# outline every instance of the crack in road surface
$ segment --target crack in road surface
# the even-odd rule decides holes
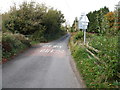
[[[2,69],[2,87],[5,88],[82,88],[82,86],[77,79],[76,75],[74,73],[70,64],[70,60],[69,59],[70,55],[68,55],[68,53],[69,51],[67,46],[70,35],[68,34],[55,41],[49,43],[43,44],[39,44],[35,46],[34,46],[28,50],[16,57],[12,60],[8,61],[7,63],[3,64]]]

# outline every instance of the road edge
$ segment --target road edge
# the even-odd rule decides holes
[[[81,75],[76,66],[76,63],[73,58],[71,54],[70,47],[68,44],[68,50],[69,54],[68,52],[69,56],[70,64],[75,75],[79,83],[82,87],[83,88],[87,88],[87,87],[84,80],[83,79],[82,75]]]

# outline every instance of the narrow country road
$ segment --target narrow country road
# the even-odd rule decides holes
[[[34,46],[28,50],[14,58],[14,59],[9,61],[2,66],[2,87],[5,88],[82,88],[82,85],[80,85],[75,74],[72,69],[69,58],[70,58],[68,47],[69,46],[67,46],[70,35],[68,34],[55,41],[49,43],[39,44],[35,46]]]

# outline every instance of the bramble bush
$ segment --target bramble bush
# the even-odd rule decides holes
[[[21,34],[14,34],[14,37],[21,41],[21,43],[22,43],[29,47],[31,46],[30,42],[31,42],[30,38],[28,38]]]
[[[91,40],[90,45],[97,49],[101,51],[97,56],[99,57],[102,62],[104,62],[104,66],[103,64],[102,67],[104,69],[102,69],[105,76],[105,77],[101,79],[106,79],[108,81],[114,81],[116,80],[120,82],[119,80],[118,73],[120,73],[119,70],[120,72],[119,65],[120,67],[119,58],[118,60],[119,55],[118,48],[119,50],[118,45],[118,36],[108,36],[110,37],[106,36],[95,36],[97,37],[93,37],[95,38]]]
[[[19,52],[26,48],[32,46],[30,44],[30,40],[26,39],[23,35],[19,34],[13,35],[15,34],[10,33],[6,32],[8,33],[3,33],[3,35],[2,40],[3,38],[2,43],[2,56],[3,54],[2,58],[5,59],[3,58],[8,59],[10,57],[15,55]]]

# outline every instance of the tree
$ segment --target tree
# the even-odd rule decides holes
[[[88,32],[102,33],[102,24],[101,26],[102,22],[102,19],[105,17],[103,16],[109,12],[109,9],[106,7],[102,8],[99,9],[101,10],[90,12],[86,15],[88,16],[90,22],[89,23],[88,28]]]
[[[115,21],[115,15],[114,17],[115,13],[113,12],[107,12],[109,13],[105,14],[102,20],[102,31],[103,29],[104,33],[109,34],[114,32],[113,29],[113,28]]]
[[[5,22],[5,27],[9,30],[14,33],[20,33],[24,35],[29,35],[34,38],[32,39],[39,40],[44,39],[51,38],[51,36],[53,37],[59,33],[60,31],[61,33],[61,24],[65,22],[64,15],[60,12],[62,11],[55,10],[52,8],[48,8],[43,4],[37,4],[34,2],[26,3],[28,2],[24,2],[19,6],[18,10],[15,5],[11,8],[9,16],[9,19],[5,21],[6,23]]]
[[[109,22],[106,16],[104,16],[102,20],[101,27],[101,34],[105,34],[109,32],[110,30],[109,31],[110,27]]]
[[[73,23],[72,28],[72,30],[73,28],[75,32],[78,31],[78,18],[76,17]]]
[[[115,20],[115,22],[113,26],[113,30],[116,31],[116,35],[118,33],[120,33],[119,30],[120,32],[120,4],[119,6],[120,3],[120,2],[118,3],[119,7],[116,7],[116,10],[114,11],[115,15],[114,14]]]
[[[62,15],[61,11],[54,10],[52,7],[51,10],[50,8],[46,14],[45,14],[42,25],[46,27],[46,29],[44,33],[46,37],[46,38],[52,35],[56,35],[56,32],[57,34],[60,30],[61,26],[61,24],[65,22],[65,20],[63,14]]]
[[[105,16],[109,23],[110,28],[112,28],[114,24],[115,20],[115,15],[114,17],[115,13],[113,12],[107,12],[109,13],[105,14]]]
[[[31,35],[37,31],[38,30],[42,30],[43,26],[42,28],[42,24],[41,26],[43,16],[46,10],[46,7],[42,5],[37,6],[39,5],[37,5],[35,8],[35,4],[34,2],[26,3],[28,2],[23,2],[23,4],[19,6],[21,7],[18,9],[16,9],[16,6],[12,7],[10,13],[10,21],[9,19],[6,23],[6,26],[9,30],[13,32],[13,33],[18,32],[25,35]]]

